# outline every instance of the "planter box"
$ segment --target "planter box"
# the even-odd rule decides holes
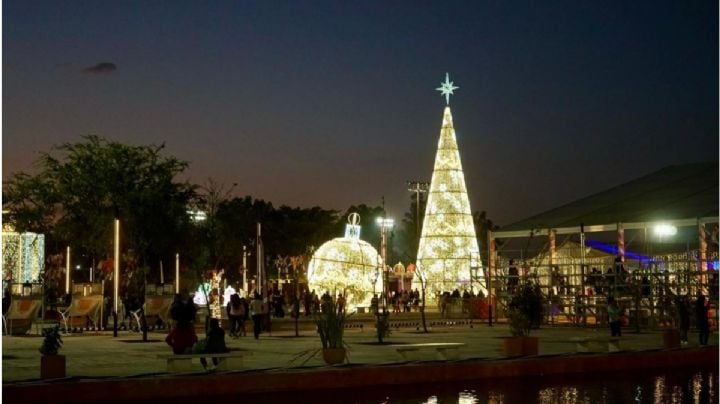
[[[523,352],[524,356],[534,356],[538,355],[539,343],[539,339],[536,337],[523,337]]]
[[[538,354],[539,340],[537,337],[508,337],[503,340],[503,347],[505,356],[512,357],[533,356]]]
[[[338,364],[343,363],[346,357],[346,352],[345,348],[326,348],[322,349],[322,353],[323,359],[326,363],[331,365],[334,364]]]
[[[678,330],[673,329],[663,331],[663,345],[665,349],[677,349],[681,347],[680,340],[680,335]]]
[[[64,378],[66,375],[66,357],[63,355],[42,355],[41,358],[41,379],[45,379]]]

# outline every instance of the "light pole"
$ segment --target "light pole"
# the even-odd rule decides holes
[[[247,296],[248,294],[247,270],[247,255],[248,257],[247,249],[245,245],[243,245],[242,267],[243,291],[243,296]]]
[[[479,284],[480,282],[477,275],[479,268],[479,253],[475,252],[471,252],[470,259],[470,277],[471,291],[474,295],[474,281],[478,281]],[[479,290],[482,290],[480,284]]]
[[[114,274],[113,278],[114,283],[113,304],[114,305],[113,310],[114,323],[113,332],[114,337],[117,337],[117,334],[119,307],[120,265],[119,267],[120,253],[119,239],[120,237],[120,221],[116,218],[114,221]]]
[[[419,241],[420,233],[420,193],[427,193],[429,188],[430,184],[426,182],[414,181],[407,181],[408,191],[415,192],[416,194],[416,233]]]
[[[392,229],[394,224],[394,220],[389,218],[381,217],[383,218],[377,218],[377,222],[381,229],[381,246],[382,268],[384,272],[384,281],[383,290],[384,297],[383,299],[384,309],[387,310],[387,300],[389,280],[388,272],[387,267],[387,233],[388,229]]]

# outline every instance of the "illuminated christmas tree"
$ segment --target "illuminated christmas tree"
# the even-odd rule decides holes
[[[446,291],[452,292],[456,288],[469,290],[471,285],[471,270],[477,269],[477,278],[474,284],[475,289],[487,294],[479,256],[479,249],[454,128],[450,107],[446,105],[438,146],[419,245],[417,260],[420,275],[427,280],[426,294],[430,300],[438,293]],[[446,103],[449,104],[449,97],[456,88],[446,75],[445,83],[438,89],[446,98]],[[413,287],[419,287],[419,279],[415,277]]]

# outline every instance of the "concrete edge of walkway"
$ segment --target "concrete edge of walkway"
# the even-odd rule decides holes
[[[3,384],[3,402],[45,401],[51,398],[53,402],[82,402],[112,399],[121,401],[205,397],[211,392],[213,396],[258,395],[268,392],[298,392],[328,389],[358,388],[370,386],[388,386],[412,383],[436,383],[516,377],[606,372],[618,370],[667,369],[674,367],[718,367],[718,346],[669,350],[625,351],[608,354],[580,354],[543,356],[509,359],[469,359],[454,361],[415,362],[402,364],[374,365],[347,365],[331,367],[214,373],[208,374],[158,375],[96,379],[69,378],[50,381],[20,382]],[[408,378],[409,372],[414,377]]]

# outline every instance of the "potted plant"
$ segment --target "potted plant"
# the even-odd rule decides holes
[[[538,337],[530,337],[530,333],[533,328],[539,327],[542,322],[545,310],[545,299],[538,285],[528,282],[513,296],[510,302],[508,310],[508,320],[512,337],[504,339],[504,345],[505,355],[509,357],[536,355],[538,354]]]
[[[59,355],[58,350],[63,345],[58,326],[44,330],[44,338],[41,346],[39,350],[42,355],[41,358],[41,379],[62,378],[66,376],[66,359],[64,355]]]
[[[342,363],[346,357],[346,350],[343,336],[346,319],[346,315],[344,311],[338,311],[334,301],[328,301],[322,305],[322,311],[313,315],[321,341],[322,347],[322,354],[324,361],[328,364],[335,364]]]

